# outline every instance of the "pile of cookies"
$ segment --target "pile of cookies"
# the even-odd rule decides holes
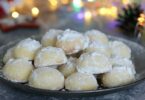
[[[97,30],[89,30],[83,34],[79,32],[72,30],[68,29],[64,30],[50,29],[42,38],[40,42],[34,39],[28,38],[21,41],[7,51],[3,59],[4,64],[3,69],[3,74],[5,78],[13,82],[24,83],[28,83],[29,86],[42,89],[53,90],[57,90],[66,89],[70,91],[79,91],[96,90],[100,86],[97,79],[98,75],[101,79],[101,87],[114,87],[127,84],[134,81],[136,72],[134,65],[131,60],[131,49],[124,43],[120,41],[110,41],[107,36],[103,33]]]

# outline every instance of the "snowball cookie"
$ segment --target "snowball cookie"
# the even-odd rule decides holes
[[[9,49],[8,49],[3,58],[3,62],[6,63],[9,59],[13,59],[14,57],[14,47],[13,47]]]
[[[74,73],[67,77],[67,79],[65,81],[65,88],[72,91],[78,91],[87,90],[85,91],[90,90],[96,90],[98,86],[97,80],[96,79],[92,74],[80,73],[76,72],[78,73]]]
[[[135,67],[133,63],[130,59],[124,58],[122,59],[112,59],[112,66],[114,67],[118,66],[116,67],[125,67],[123,66],[130,67],[131,68],[133,73],[136,74]]]
[[[130,67],[122,66],[124,67],[113,67],[112,71],[111,71],[107,73],[103,74],[102,79],[103,86],[108,87],[114,87],[124,85],[132,82],[135,81],[135,77],[134,73]]]
[[[84,36],[80,33],[79,32],[68,29],[66,30],[62,33],[63,34],[58,35],[57,39],[56,46],[62,48],[65,52],[67,55],[72,55],[70,54],[78,53],[80,51],[85,49],[88,45],[89,41],[88,37]]]
[[[42,89],[53,90],[59,90],[63,88],[64,86],[64,76],[57,70],[53,68],[47,67],[40,67],[42,68],[38,68],[33,71],[29,79],[29,83],[28,84],[33,87]]]
[[[19,42],[14,49],[14,54],[15,58],[25,58],[29,60],[33,60],[37,51],[40,49],[41,45],[39,42],[30,38],[26,38],[28,39],[25,39]]]
[[[67,61],[67,57],[66,57],[64,52],[61,48],[51,47],[45,47],[47,48],[43,48],[39,51],[38,52],[36,55],[35,60],[34,58],[34,63],[35,67],[45,67],[53,65],[58,65],[65,64]]]
[[[109,71],[112,70],[112,65],[109,59],[109,58],[102,54],[95,52],[91,52],[93,53],[85,53],[81,55],[77,62],[77,66],[75,67],[77,67],[77,71],[82,73],[86,73],[97,74],[104,73]]]
[[[46,33],[43,37],[42,36],[41,42],[44,47],[51,46],[55,46],[57,37],[59,34],[64,33],[62,32],[64,31],[55,29],[51,29],[47,32]]]
[[[100,43],[96,41],[92,42],[91,42],[87,48],[86,47],[85,52],[95,52],[95,51],[99,53],[101,53],[108,57],[111,57],[111,50],[109,46],[110,45],[107,45]]]
[[[110,41],[110,45],[112,52],[112,57],[115,58],[130,58],[131,56],[131,50],[127,45],[120,41],[112,41],[111,43]]]
[[[33,69],[33,67],[32,62],[22,58],[18,59],[10,59],[3,68],[3,73],[5,77],[9,80],[13,81],[14,82],[27,82],[28,80],[28,78]]]
[[[70,75],[75,72],[76,72],[76,63],[77,59],[72,57],[70,57],[67,62],[67,63],[58,67],[58,70],[62,73],[64,73],[62,74],[66,77]]]
[[[90,30],[85,33],[89,38],[91,42],[96,41],[103,44],[108,44],[108,40],[107,36],[103,33],[97,30]]]

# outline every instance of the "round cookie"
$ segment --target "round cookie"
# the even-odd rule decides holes
[[[29,86],[31,86],[37,88],[49,90],[59,90],[63,88],[64,86],[64,76],[57,70],[53,68],[47,67],[40,67],[42,68],[38,68],[33,71],[29,79],[29,84],[28,82]]]
[[[112,41],[111,43],[110,41],[110,46],[112,53],[112,57],[115,58],[131,58],[131,49],[124,43],[120,41]]]
[[[14,50],[14,54],[15,58],[24,58],[30,60],[34,60],[35,55],[37,51],[41,48],[41,44],[37,41],[30,38],[26,38],[28,39],[25,39],[21,41],[15,46]]]
[[[108,39],[106,35],[98,30],[90,30],[86,32],[85,35],[89,37],[90,41],[91,42],[92,42],[96,41],[103,44],[108,45]]]
[[[8,49],[3,58],[3,62],[6,63],[9,59],[13,59],[14,57],[14,47],[13,47],[9,49]]]
[[[89,40],[87,37],[76,31],[75,31],[68,29],[66,30],[62,33],[63,34],[58,35],[57,39],[56,46],[63,49],[67,55],[69,55],[77,53],[82,50],[83,50],[88,46]]]
[[[135,67],[133,63],[130,59],[125,58],[121,59],[117,59],[116,58],[112,59],[112,66],[115,67],[125,67],[123,66],[130,67],[131,68],[133,73],[136,74]]]
[[[58,35],[64,32],[61,30],[54,29],[50,29],[49,31],[45,33],[45,34],[42,38],[41,40],[42,46],[46,47],[49,46],[55,46],[57,38]]]
[[[33,67],[32,62],[25,59],[21,59],[23,58],[19,59],[11,59],[7,62],[3,68],[3,73],[5,77],[9,80],[13,81],[14,82],[23,82],[21,83],[26,82],[28,81],[28,78],[31,73],[33,69]]]
[[[103,74],[102,78],[102,82],[104,87],[114,87],[123,85],[128,84],[134,81],[135,80],[135,76],[133,71],[131,67],[121,66],[122,67],[119,66],[115,66],[117,67],[113,67],[112,71],[111,71],[107,73]]]
[[[67,79],[65,81],[65,88],[71,91],[83,91],[92,90],[96,90],[98,86],[98,84],[96,78],[91,74],[80,73],[76,72],[78,73],[74,73],[67,77]]]
[[[96,52],[92,52],[90,53],[86,53],[82,54],[78,60],[77,67],[77,71],[83,73],[84,73],[99,74],[107,72],[111,70],[112,70],[112,65],[109,59],[109,58],[102,54]]]
[[[98,42],[96,41],[92,42],[91,42],[87,48],[86,47],[85,52],[96,52],[101,53],[108,57],[111,57],[111,50],[109,46]]]
[[[39,51],[38,52],[36,55],[35,60],[34,58],[34,63],[35,67],[46,67],[54,65],[58,65],[65,64],[67,61],[67,57],[66,57],[64,52],[61,48],[51,47],[45,47],[47,48],[43,48]]]
[[[67,63],[58,67],[58,70],[62,73],[64,73],[62,74],[66,77],[70,75],[75,72],[76,72],[76,60],[78,59],[70,57],[67,62]]]

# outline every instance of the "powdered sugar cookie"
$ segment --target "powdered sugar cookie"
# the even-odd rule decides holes
[[[14,57],[14,47],[13,47],[9,49],[8,49],[6,53],[3,58],[3,62],[6,63],[9,59],[13,59]]]
[[[17,58],[24,58],[30,60],[34,60],[35,55],[37,51],[41,48],[41,44],[37,41],[30,38],[26,38],[28,39],[25,39],[21,41],[15,46],[14,51],[14,57]]]
[[[103,86],[108,87],[114,87],[123,85],[133,82],[135,80],[135,76],[133,71],[131,67],[123,66],[119,67],[121,66],[115,66],[117,67],[113,67],[113,68],[110,72],[103,74],[102,79]]]
[[[108,40],[107,36],[103,33],[97,30],[90,30],[88,31],[85,33],[87,37],[88,36],[91,42],[97,41],[98,42],[103,44],[107,44],[108,46]]]
[[[71,74],[70,77],[69,75],[65,81],[65,88],[72,91],[76,91],[89,90],[96,90],[98,86],[97,80],[96,79],[92,74],[80,73],[76,72],[78,73]]]
[[[63,33],[63,31],[61,30],[54,29],[50,29],[49,31],[45,33],[45,34],[42,38],[41,40],[42,46],[46,47],[49,46],[55,46],[57,37],[59,34]]]
[[[10,59],[6,64],[3,69],[3,73],[5,77],[9,80],[13,81],[14,82],[27,82],[28,80],[28,78],[33,69],[33,67],[32,62],[22,58],[23,59]]]
[[[68,29],[66,30],[60,35],[58,35],[57,39],[56,46],[63,49],[67,55],[71,55],[72,54],[77,53],[82,50],[83,50],[88,46],[89,40],[88,38],[84,36],[80,33],[79,32]]]
[[[75,58],[70,57],[67,62],[67,63],[58,67],[58,70],[62,73],[64,73],[62,74],[66,77],[70,75],[75,72],[76,72],[76,65],[77,59]]]
[[[131,50],[127,45],[120,41],[112,41],[111,43],[110,41],[110,46],[112,53],[112,57],[115,58],[130,58],[131,56]]]
[[[38,68],[34,70],[30,76],[29,81],[29,83],[28,84],[33,87],[42,89],[53,90],[59,90],[63,88],[64,86],[64,76],[56,69],[48,67],[40,67],[42,68]]]
[[[85,52],[96,52],[101,53],[108,57],[111,57],[111,50],[109,46],[110,45],[107,45],[100,43],[96,41],[92,42],[91,42],[87,48],[86,47]]]
[[[38,52],[34,60],[35,67],[45,67],[54,65],[58,65],[65,64],[67,61],[67,57],[66,57],[64,52],[61,48],[51,47],[45,47],[47,48],[43,48],[39,51]]]
[[[112,65],[109,59],[109,58],[102,54],[95,52],[91,52],[93,53],[86,53],[82,54],[78,60],[77,67],[77,71],[80,72],[85,73],[98,74],[107,72],[111,70],[112,70]]]

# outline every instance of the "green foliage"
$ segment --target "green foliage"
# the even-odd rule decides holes
[[[137,22],[137,20],[141,13],[143,13],[143,10],[139,4],[133,3],[134,4],[130,4],[123,8],[122,7],[122,12],[118,14],[118,19],[117,17],[118,25],[117,26],[122,30],[125,35],[130,36],[134,36],[135,34],[134,33]]]

